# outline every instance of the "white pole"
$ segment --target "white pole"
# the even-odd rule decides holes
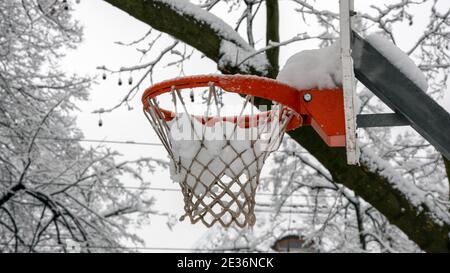
[[[353,60],[351,56],[351,26],[352,26],[350,14],[354,5],[353,0],[340,0],[340,31],[341,53],[342,66],[343,80],[344,102],[346,137],[346,143],[347,163],[350,165],[355,165],[359,164],[359,150],[357,146],[356,123],[356,114],[355,109],[356,95],[354,83],[354,75]]]

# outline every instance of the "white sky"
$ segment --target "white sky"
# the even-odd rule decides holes
[[[96,75],[100,73],[95,67],[103,65],[115,69],[124,66],[136,65],[141,55],[132,47],[123,47],[113,43],[117,41],[129,42],[139,38],[148,31],[149,27],[110,5],[100,0],[84,0],[78,5],[74,5],[76,17],[84,27],[84,43],[75,51],[69,52],[62,65],[66,70],[83,74]],[[116,110],[110,114],[102,115],[103,126],[98,128],[98,116],[90,113],[101,107],[107,108],[113,106],[122,98],[129,88],[127,81],[129,74],[123,74],[122,79],[124,83],[120,88],[117,84],[117,76],[110,77],[105,81],[99,79],[97,84],[92,86],[90,100],[79,104],[80,112],[76,113],[78,124],[84,133],[86,138],[93,139],[120,140],[131,140],[143,142],[160,142],[142,113],[140,98],[144,89],[150,85],[149,81],[135,97],[131,103],[133,110],[129,111],[124,107]],[[145,241],[147,247],[166,248],[190,248],[207,230],[202,224],[192,225],[187,221],[179,222],[172,231],[168,229],[165,217],[153,216],[149,225],[145,224],[136,231]],[[280,1],[282,13],[281,20],[281,40],[289,39],[298,33],[310,31],[314,28],[303,25],[293,11],[293,5],[287,1]],[[162,146],[146,146],[110,144],[106,145],[122,153],[124,159],[135,159],[148,156],[166,159],[166,152]],[[180,192],[169,192],[153,191],[149,193],[157,197],[157,203],[155,209],[180,216],[183,211],[182,197]],[[216,65],[205,58],[201,59],[197,53],[185,68],[186,75],[217,73]],[[171,188],[178,189],[178,185],[170,182],[168,170],[163,170],[147,177],[153,187]],[[293,44],[283,48],[281,52],[281,65],[290,55],[308,46],[313,49],[315,43]],[[156,83],[179,75],[177,69],[160,67],[153,76]],[[405,37],[400,44],[410,42],[414,34],[409,33],[410,29],[406,28],[397,30]],[[360,1],[356,0],[356,10],[367,7],[370,1]],[[450,95],[446,91],[446,96],[441,102],[450,111]],[[255,28],[265,28],[261,15],[255,22]],[[255,40],[259,41],[258,45],[263,47],[264,37],[255,36]],[[330,5],[331,0],[323,1],[317,3]],[[332,8],[337,11],[337,0]],[[225,19],[226,9],[220,17]],[[131,185],[133,181],[123,181]],[[264,10],[259,14],[264,15]],[[137,80],[137,74],[133,78]]]

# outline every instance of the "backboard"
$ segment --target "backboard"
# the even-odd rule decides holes
[[[341,54],[342,68],[344,100],[345,123],[346,139],[346,145],[347,163],[350,165],[355,165],[359,164],[359,150],[357,144],[356,121],[356,109],[355,105],[356,101],[355,80],[353,64],[351,44],[352,34],[352,16],[354,8],[354,4],[353,0],[340,0],[340,32]]]

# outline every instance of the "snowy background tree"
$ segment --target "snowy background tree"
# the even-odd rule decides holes
[[[146,158],[131,162],[115,160],[118,154],[101,144],[90,149],[82,148],[77,140],[83,138],[82,132],[76,127],[74,115],[79,102],[87,99],[92,78],[66,74],[59,68],[59,61],[69,49],[75,49],[82,39],[82,28],[71,17],[70,1],[37,0],[9,0],[0,2],[0,220],[0,252],[40,252],[44,251],[59,252],[74,251],[78,252],[121,251],[125,241],[140,244],[141,240],[129,229],[129,224],[137,225],[137,219],[147,219],[152,209],[153,198],[138,189],[145,184],[141,175],[142,170],[153,171],[158,163],[164,166],[165,162]],[[138,190],[129,191],[120,181],[122,176],[130,176],[141,182],[136,185]]]

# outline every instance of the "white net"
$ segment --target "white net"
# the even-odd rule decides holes
[[[241,227],[254,225],[255,221],[254,209],[255,205],[255,195],[259,182],[259,178],[264,162],[271,152],[279,147],[286,127],[291,119],[293,114],[290,110],[278,105],[273,106],[271,110],[257,114],[243,115],[244,111],[253,101],[253,97],[247,96],[239,114],[232,118],[221,117],[216,90],[212,85],[209,90],[204,117],[194,116],[189,114],[180,92],[176,89],[172,89],[172,101],[175,107],[175,111],[170,122],[164,119],[166,113],[162,113],[155,99],[149,101],[149,106],[145,113],[167,150],[171,161],[170,171],[172,180],[180,184],[184,198],[184,209],[185,213],[179,220],[189,217],[192,223],[196,223],[200,221],[209,227],[217,223],[227,227],[234,223]],[[211,106],[216,106],[216,112],[214,116],[209,115]],[[177,105],[181,105],[182,111],[178,112]]]

